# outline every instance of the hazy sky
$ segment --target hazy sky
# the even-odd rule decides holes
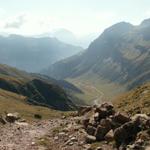
[[[67,29],[80,36],[95,32],[101,32],[107,27],[113,24],[121,21],[125,21],[129,22],[133,24],[139,24],[142,20],[146,18],[150,18],[150,0],[0,0],[0,32],[9,32],[19,34],[28,34],[26,35],[39,34],[50,31],[59,28],[63,28]]]

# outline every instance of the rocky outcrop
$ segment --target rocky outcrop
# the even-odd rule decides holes
[[[5,118],[7,122],[14,123],[15,121],[20,119],[19,115],[16,111],[16,113],[8,113]]]
[[[4,125],[8,123],[14,123],[19,121],[20,123],[22,121],[19,113],[15,112],[16,113],[5,113],[5,115],[1,115],[0,118],[0,124]]]
[[[109,142],[111,141],[115,141],[115,147],[119,149],[130,149],[141,149],[146,146],[147,143],[148,145],[148,140],[150,137],[150,131],[149,133],[150,127],[150,118],[148,115],[144,114],[136,114],[136,115],[131,117],[131,116],[126,115],[119,112],[116,112],[112,104],[106,103],[101,104],[103,105],[90,107],[82,108],[84,110],[80,110],[80,115],[82,114],[84,119],[82,120],[84,131],[85,129],[87,136],[86,134],[85,140],[87,143],[91,143],[97,141],[105,141]],[[146,141],[145,137],[143,140],[143,134],[146,135],[147,139]]]

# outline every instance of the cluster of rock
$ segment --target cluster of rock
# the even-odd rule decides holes
[[[3,116],[0,116],[0,123],[4,124],[9,123],[13,123],[18,120],[20,119],[20,117],[19,113],[15,112],[16,113],[7,113]]]
[[[150,141],[150,117],[145,114],[136,114],[136,115],[132,117],[121,113],[120,112],[116,112],[112,104],[106,103],[104,103],[99,106],[86,107],[81,109],[78,113],[80,114],[78,115],[84,116],[82,121],[83,125],[84,128],[87,134],[85,138],[86,142],[88,143],[92,143],[97,141],[101,141],[105,140],[109,143],[110,142],[115,141],[115,144],[116,148],[121,149],[133,149],[140,150],[145,149],[146,145],[150,144],[150,143],[147,142]]]

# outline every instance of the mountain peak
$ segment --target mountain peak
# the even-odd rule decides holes
[[[142,22],[140,25],[143,26],[150,26],[150,18],[146,19],[143,21]]]
[[[114,26],[124,26],[129,27],[134,26],[132,24],[128,22],[122,21],[123,22],[119,22],[113,25]]]
[[[105,32],[114,32],[118,33],[122,32],[126,32],[133,28],[133,25],[127,22],[120,22],[118,23],[113,25],[105,30]]]
[[[81,76],[86,79],[94,77],[92,78],[99,80],[99,78],[105,79],[113,82],[117,82],[121,85],[124,85],[129,82],[128,88],[132,88],[138,85],[150,80],[149,76],[150,72],[148,72],[150,69],[149,61],[150,63],[149,51],[150,43],[149,45],[150,38],[150,34],[149,30],[140,28],[131,24],[126,22],[120,22],[108,28],[95,40],[91,44],[87,50],[79,56],[74,56],[70,58],[63,61],[58,62],[50,67],[52,68],[49,72],[49,74],[55,77],[62,78],[80,78]],[[66,68],[70,67],[70,70],[66,72]],[[95,77],[95,73],[96,75],[98,77]]]

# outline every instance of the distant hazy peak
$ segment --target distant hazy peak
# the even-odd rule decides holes
[[[142,22],[140,25],[141,26],[149,26],[150,24],[150,18],[148,19],[146,19],[143,21]]]
[[[70,31],[66,29],[61,28],[61,29],[54,30],[52,33],[52,34],[57,35],[57,34],[60,35],[64,35],[65,33],[66,37],[68,35],[69,36],[73,36],[71,37],[76,38],[74,34]]]
[[[22,38],[23,36],[16,34],[9,34],[9,36],[7,37],[14,38]]]
[[[97,45],[99,45],[100,40],[104,40],[105,42],[106,38],[108,41],[108,38],[112,40],[111,38],[120,38],[122,35],[123,34],[127,33],[133,29],[134,27],[133,25],[127,22],[121,22],[117,23],[113,25],[108,28],[106,28],[102,34],[89,45],[90,50],[92,46],[92,50],[94,45],[94,47]]]

